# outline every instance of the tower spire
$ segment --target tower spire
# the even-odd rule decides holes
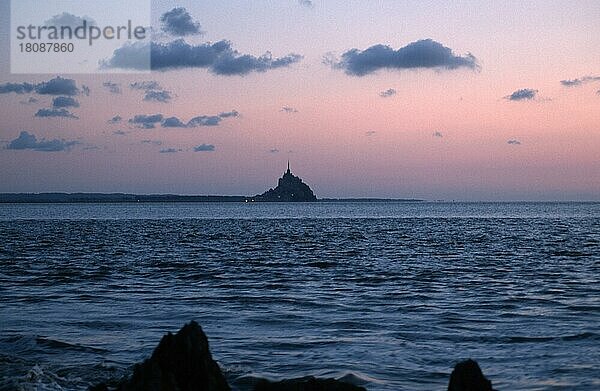
[[[290,173],[290,163],[288,158],[287,167],[287,173]]]

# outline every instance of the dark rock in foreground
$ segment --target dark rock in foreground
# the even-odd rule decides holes
[[[231,391],[217,363],[213,360],[209,349],[207,337],[196,322],[192,321],[174,335],[170,333],[164,336],[150,358],[134,367],[134,372],[131,378],[121,384],[118,389],[124,391],[190,391],[194,390],[213,391]]]
[[[476,361],[469,359],[457,364],[451,374],[451,375],[448,387],[448,391],[493,391],[491,382],[485,377]]]
[[[174,335],[169,333],[163,337],[150,358],[139,364],[135,364],[132,376],[117,383],[107,384],[103,383],[90,387],[90,391],[107,391],[111,390],[128,391],[231,391],[231,390],[217,363],[213,360],[209,349],[208,340],[202,329],[195,321],[191,321]],[[253,391],[367,391],[364,387],[334,379],[319,379],[308,375],[307,377],[272,382],[262,378],[254,383]],[[491,382],[483,374],[477,362],[470,359],[457,364],[451,374],[448,391],[493,391]]]
[[[292,379],[275,382],[270,382],[266,380],[261,380],[254,386],[254,391],[366,391],[365,388],[341,381],[333,379],[318,379],[311,376],[296,379]]]
[[[263,202],[311,202],[318,201],[312,190],[307,184],[303,183],[302,179],[292,174],[289,167],[289,161],[287,170],[284,174],[278,181],[278,185],[275,189],[271,189],[260,195],[251,198],[250,201]]]

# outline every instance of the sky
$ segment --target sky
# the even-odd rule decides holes
[[[69,74],[10,74],[10,1],[0,0],[0,192],[106,192],[241,195],[255,195],[275,186],[290,159],[291,170],[309,184],[318,197],[380,197],[437,200],[600,200],[600,2],[579,0],[576,6],[563,1],[357,1],[341,0],[151,1],[152,42],[148,42],[153,71],[144,73],[125,66],[138,47],[124,47],[105,60],[106,67],[123,73]],[[40,19],[50,18],[40,6]]]

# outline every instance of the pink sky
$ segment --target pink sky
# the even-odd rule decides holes
[[[71,109],[80,119],[34,118],[37,109],[51,106],[52,95],[0,93],[0,166],[0,192],[74,191],[201,194],[255,194],[274,186],[290,158],[293,172],[309,183],[319,197],[380,197],[473,200],[600,200],[600,78],[568,88],[559,81],[600,75],[599,28],[600,7],[596,1],[580,2],[573,8],[562,2],[455,2],[441,7],[440,3],[315,1],[312,8],[302,7],[297,1],[253,2],[251,6],[243,2],[153,2],[154,24],[160,26],[160,16],[176,6],[184,6],[206,34],[183,37],[194,45],[227,39],[239,53],[259,56],[270,50],[275,58],[298,52],[304,59],[286,67],[228,77],[200,67],[152,72],[148,75],[60,75],[90,88],[90,96],[77,95],[81,107]],[[397,50],[421,39],[431,39],[451,49],[454,56],[474,55],[480,68],[421,67],[417,69],[383,68],[363,76],[352,76],[321,62],[328,51],[339,57],[349,49],[363,50],[379,43]],[[225,118],[215,127],[137,129],[126,121],[138,114],[175,116],[185,121],[199,115],[213,115],[234,110],[241,114],[236,118]],[[73,140],[80,142],[68,150],[55,152],[7,148],[25,130],[39,138]],[[154,79],[173,96],[169,103],[143,101],[143,92],[130,89],[129,83]],[[11,75],[5,59],[1,61],[0,83],[40,83],[58,75]],[[504,98],[521,89],[536,90],[534,99],[512,100]],[[102,84],[108,81],[120,84],[123,93],[113,95]],[[8,28],[1,27],[2,51],[7,52]],[[193,152],[193,148],[203,144],[214,145],[215,151]],[[124,122],[113,126],[106,122],[115,115],[123,116]],[[396,94],[383,99],[379,93],[393,88]],[[22,104],[30,95],[40,100],[34,104]],[[298,112],[286,113],[282,107],[292,107]],[[159,153],[170,148],[181,151],[174,153]],[[162,43],[177,38],[161,36]],[[121,129],[126,135],[112,134]]]

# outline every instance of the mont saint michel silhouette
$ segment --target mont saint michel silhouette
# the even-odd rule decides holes
[[[287,169],[279,180],[276,188],[272,188],[261,194],[251,198],[251,201],[256,202],[312,202],[317,201],[317,198],[310,187],[299,178],[291,173],[289,159],[288,161]]]
[[[272,188],[261,194],[253,196],[229,195],[188,195],[166,194],[141,194],[119,193],[0,193],[0,204],[7,203],[105,203],[160,202],[317,202],[423,202],[419,199],[404,199],[398,198],[394,199],[372,198],[325,198],[317,199],[312,189],[297,176],[291,173],[289,160],[287,169],[279,180],[276,188]]]

